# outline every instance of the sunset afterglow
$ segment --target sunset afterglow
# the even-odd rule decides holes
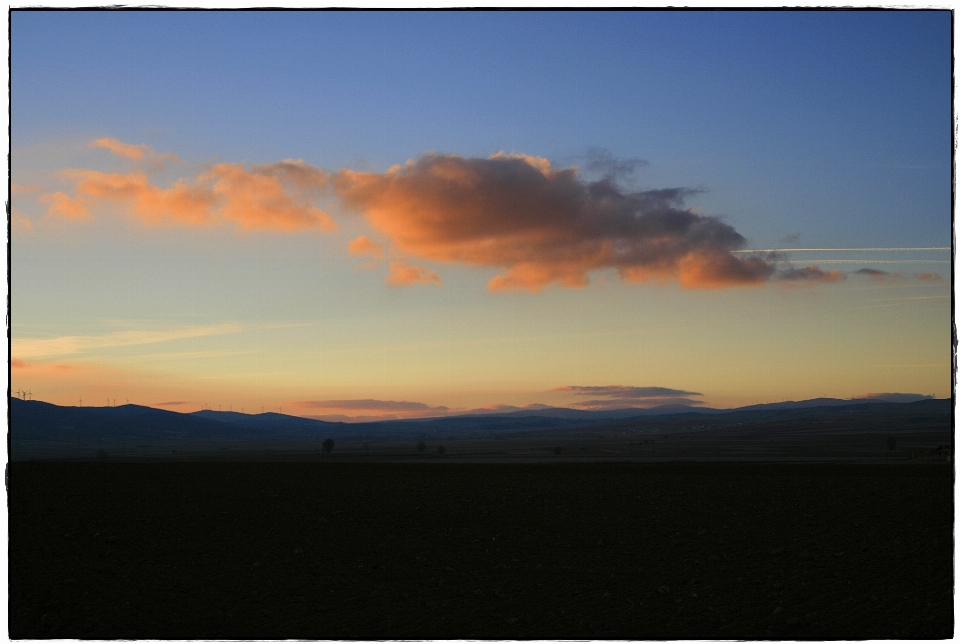
[[[821,397],[850,398],[886,393],[951,395],[951,15],[947,12],[596,13],[16,12],[11,15],[11,389],[60,405],[138,404],[185,412],[204,408],[353,420],[497,412],[553,406],[592,410],[669,405],[724,407]]]

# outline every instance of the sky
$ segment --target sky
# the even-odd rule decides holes
[[[357,12],[17,11],[11,12],[11,157],[10,276],[11,390],[60,405],[142,404],[174,410],[272,411],[337,420],[415,417],[548,406],[600,409],[676,404],[721,407],[821,397],[851,398],[891,392],[951,396],[952,17],[945,11],[663,12]]]

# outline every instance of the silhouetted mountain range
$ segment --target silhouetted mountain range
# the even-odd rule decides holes
[[[909,409],[949,411],[952,401],[927,399],[908,403],[890,402],[877,398],[850,400],[825,398],[757,405],[728,410],[674,406],[596,411],[556,408],[517,411],[501,414],[484,414],[359,423],[336,423],[275,413],[248,414],[207,410],[190,413],[180,413],[131,404],[114,407],[76,407],[10,398],[10,423],[14,453],[50,453],[68,454],[73,451],[108,450],[175,450],[178,446],[276,444],[319,445],[325,438],[364,440],[370,438],[414,438],[420,436],[479,436],[507,433],[525,433],[576,428],[632,426],[681,427],[684,422],[702,422],[703,417],[717,417],[723,426],[785,418],[841,417],[861,410],[879,412],[886,406],[899,412]]]

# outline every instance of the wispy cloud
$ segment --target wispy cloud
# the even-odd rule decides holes
[[[441,416],[447,415],[450,410],[445,406],[431,406],[421,402],[368,399],[337,399],[332,400],[313,400],[295,401],[289,404],[296,409],[314,409],[341,413],[328,413],[315,417],[322,420],[337,421],[350,421],[357,422],[369,420],[387,420],[397,418],[407,418]]]
[[[146,344],[239,332],[242,328],[236,324],[219,324],[213,325],[188,327],[169,330],[153,331],[134,330],[114,332],[105,334],[80,336],[76,335],[47,338],[15,338],[11,340],[11,353],[19,359],[40,358],[52,356],[76,354],[87,350]]]
[[[891,272],[870,268],[862,268],[851,272],[855,275],[860,275],[868,277],[873,281],[881,282],[896,281],[907,279],[902,273],[898,272],[889,273]],[[915,273],[912,276],[914,280],[925,282],[939,282],[943,280],[939,273],[929,272]]]
[[[420,402],[400,401],[368,399],[337,399],[333,400],[319,400],[297,401],[292,403],[295,407],[346,410],[379,411],[427,411],[434,410],[445,411],[449,409],[445,406],[433,407]]]
[[[890,272],[869,268],[862,268],[852,272],[855,274],[866,276],[875,281],[885,281],[890,276]]]
[[[605,396],[616,398],[647,398],[671,396],[701,396],[701,393],[683,390],[660,387],[642,387],[609,385],[607,386],[565,386],[556,388],[550,391],[568,392],[580,395]]]
[[[777,278],[783,281],[806,284],[825,283],[832,283],[846,279],[846,274],[840,271],[824,271],[817,266],[813,265],[809,265],[800,269],[792,269],[782,270],[777,274]]]
[[[41,195],[38,199],[39,202],[47,206],[47,213],[52,216],[65,218],[69,220],[81,221],[93,219],[88,209],[89,202],[80,199],[74,198],[60,191],[57,191],[53,193]]]
[[[69,169],[61,172],[62,178],[73,184],[73,196],[59,191],[39,197],[48,207],[48,213],[74,219],[87,219],[104,205],[111,205],[149,225],[211,226],[221,224],[235,224],[240,230],[261,229],[292,231],[309,229],[332,230],[336,227],[330,216],[314,205],[328,181],[327,173],[300,160],[289,159],[278,163],[248,167],[241,163],[218,163],[197,176],[177,179],[171,186],[164,187],[154,184],[147,172],[163,160],[177,160],[170,152],[158,155],[148,146],[127,144],[107,137],[93,142],[92,146],[105,148],[122,158],[136,162],[145,159],[147,167],[124,173],[109,173],[86,169]]]
[[[663,405],[674,405],[693,406],[703,404],[701,401],[689,397],[703,395],[697,392],[661,387],[640,387],[613,385],[606,386],[566,386],[552,389],[556,392],[568,392],[580,396],[587,396],[596,397],[589,400],[573,403],[577,407],[588,410],[598,410],[634,407],[651,407]]]
[[[898,403],[913,402],[935,398],[927,395],[908,393],[867,393],[853,396],[851,400],[879,400]]]
[[[392,286],[402,287],[417,284],[428,284],[441,285],[441,280],[438,274],[433,270],[419,266],[407,263],[401,260],[390,261],[389,272],[386,283]]]
[[[360,235],[348,244],[348,252],[355,255],[367,255],[377,259],[382,259],[384,255],[383,248],[380,244],[372,240],[368,237],[364,235]]]
[[[90,143],[90,148],[100,148],[105,149],[120,157],[137,162],[143,162],[153,167],[161,167],[167,162],[179,163],[180,159],[169,151],[158,155],[151,146],[144,144],[137,145],[124,143],[114,138],[106,137],[95,140]]]

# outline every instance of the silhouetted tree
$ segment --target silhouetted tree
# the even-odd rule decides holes
[[[422,440],[419,440],[416,446],[418,451],[423,452],[424,452],[426,448],[426,444],[424,440],[420,439]]]
[[[329,454],[333,451],[335,443],[332,438],[328,438],[323,441],[322,446],[323,450],[325,454]]]

